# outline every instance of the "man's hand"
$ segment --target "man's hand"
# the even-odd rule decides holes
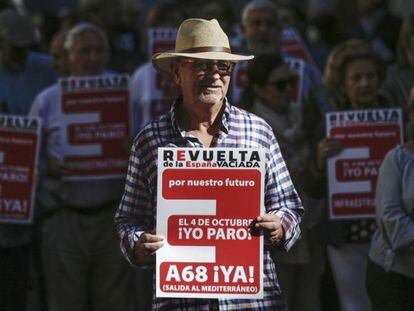
[[[48,174],[53,177],[59,179],[64,175],[68,174],[69,172],[69,170],[62,160],[54,158],[50,156],[48,158]]]
[[[266,214],[259,216],[252,222],[251,226],[252,234],[257,235],[259,231],[263,231],[265,237],[269,240],[272,245],[276,245],[280,243],[283,239],[284,235],[284,231],[282,227],[280,217],[276,215],[272,214]]]
[[[321,170],[325,170],[326,168],[326,162],[327,158],[331,157],[338,154],[342,151],[343,148],[341,143],[339,140],[331,138],[324,138],[319,142],[317,152],[317,169]]]
[[[154,257],[156,251],[163,246],[164,237],[160,235],[153,234],[154,233],[143,233],[135,244],[134,249],[135,258],[138,263],[143,265],[155,262],[155,255]]]

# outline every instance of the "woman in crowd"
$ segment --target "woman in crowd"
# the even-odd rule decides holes
[[[278,278],[290,310],[316,310],[319,303],[319,285],[323,248],[320,242],[317,225],[319,218],[315,205],[307,199],[301,190],[304,173],[310,158],[310,147],[306,140],[302,122],[301,106],[292,100],[292,93],[294,89],[295,77],[288,66],[283,60],[279,54],[263,54],[257,56],[249,65],[247,73],[249,85],[245,94],[244,100],[248,105],[250,111],[263,118],[271,125],[279,143],[280,148],[289,169],[290,174],[297,190],[301,196],[304,205],[307,210],[307,215],[304,219],[301,226],[302,234],[302,239],[287,253],[283,251],[273,251],[272,257],[276,264]]]
[[[385,65],[380,57],[375,53],[367,42],[359,39],[351,39],[335,47],[329,55],[324,74],[324,83],[334,110],[354,110],[386,107],[387,103],[379,94],[378,90],[385,75]],[[370,310],[370,302],[365,287],[365,273],[370,239],[375,227],[375,221],[366,219],[329,221],[327,235],[328,241],[327,252],[338,294],[342,311],[360,311]],[[341,141],[325,136],[324,124],[320,124],[314,136],[314,142],[315,158],[310,167],[305,184],[305,190],[310,197],[321,198],[326,198],[327,180],[327,174],[326,167],[327,159],[338,154],[342,151]]]
[[[414,95],[407,108],[409,119],[406,128],[407,143],[398,146],[389,152],[385,158],[380,169],[377,186],[376,197],[376,217],[378,228],[373,236],[369,256],[367,271],[367,289],[375,311],[390,310],[401,311],[414,310],[414,298],[413,294],[414,282]]]

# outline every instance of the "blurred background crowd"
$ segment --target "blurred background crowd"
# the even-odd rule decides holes
[[[324,114],[329,111],[398,107],[402,108],[407,124],[406,141],[412,144],[414,107],[414,1],[398,0],[181,0],[177,1],[123,0],[0,0],[0,113],[51,117],[45,106],[52,97],[53,87],[59,77],[96,75],[108,72],[131,74],[131,95],[133,103],[135,133],[152,118],[167,110],[178,95],[178,89],[167,75],[161,79],[161,94],[156,98],[149,94],[146,82],[155,74],[149,62],[148,47],[148,30],[157,27],[177,28],[185,18],[216,18],[228,36],[233,50],[255,54],[255,59],[248,64],[235,66],[232,88],[228,95],[231,102],[264,118],[273,128],[295,184],[307,210],[302,226],[302,238],[289,253],[275,251],[273,255],[281,285],[290,310],[333,310],[366,311],[391,304],[393,310],[412,310],[413,299],[407,290],[413,289],[414,271],[414,215],[412,187],[406,185],[411,179],[395,179],[408,193],[408,201],[404,201],[405,191],[396,194],[404,203],[400,209],[401,214],[388,234],[397,265],[397,276],[390,276],[383,260],[385,253],[380,236],[387,227],[378,228],[374,219],[332,221],[328,219],[326,205],[326,160],[342,151],[340,142],[325,136]],[[39,171],[46,176],[38,186],[34,226],[0,224],[0,275],[10,283],[0,281],[0,293],[6,293],[13,305],[0,304],[0,310],[67,310],[57,306],[51,295],[53,287],[67,296],[58,299],[71,301],[69,290],[57,286],[66,276],[56,277],[62,263],[54,262],[54,242],[50,239],[70,216],[57,215],[59,204],[85,220],[96,211],[79,211],[82,205],[91,204],[77,191],[78,201],[71,196],[58,198],[56,203],[50,180],[57,179],[62,172],[51,158],[50,131],[42,138],[47,141],[45,167]],[[150,310],[151,286],[153,270],[122,270],[125,285],[114,282],[102,295],[113,295],[132,302],[124,309]],[[306,80],[300,103],[293,103],[291,94],[295,81],[286,53],[281,47],[281,35],[284,29],[295,29],[302,39],[308,53],[302,78]],[[114,195],[94,205],[109,207],[103,218],[112,220],[114,209],[123,191],[110,185]],[[89,288],[79,304],[82,310],[124,310],[96,307],[93,289]],[[389,299],[380,282],[400,284]],[[95,41],[94,51],[82,51],[82,46]],[[244,69],[244,82],[236,85],[238,74]],[[80,35],[89,32],[96,35],[82,41]],[[384,211],[377,205],[377,219],[382,219]],[[99,196],[104,186],[96,185],[95,194]],[[382,193],[389,189],[382,176]],[[19,290],[15,293],[8,284],[14,284]],[[55,217],[58,225],[51,223]],[[72,41],[67,39],[71,31]]]

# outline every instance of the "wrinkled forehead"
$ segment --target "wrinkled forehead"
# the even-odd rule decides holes
[[[104,43],[106,42],[105,38],[100,32],[90,29],[89,29],[75,35],[75,40],[81,40],[85,41],[92,40],[101,42],[99,43]]]
[[[107,53],[109,47],[106,38],[100,33],[96,31],[92,30],[87,30],[76,34],[73,38],[73,42],[72,46],[71,46],[68,51],[70,55],[73,52],[85,49],[95,49],[104,50],[105,53]]]

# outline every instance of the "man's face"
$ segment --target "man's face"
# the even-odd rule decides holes
[[[255,54],[259,54],[273,52],[277,49],[279,33],[280,33],[277,16],[271,10],[261,9],[255,9],[250,12],[242,26],[243,33],[248,46],[251,52]]]
[[[174,62],[173,69],[174,81],[180,86],[184,102],[192,105],[196,103],[203,105],[207,108],[212,106],[221,104],[227,92],[230,80],[230,76],[233,65],[229,62],[219,61],[210,61],[187,58],[183,58]]]
[[[83,32],[75,36],[72,48],[69,51],[69,56],[70,74],[74,76],[90,76],[103,74],[107,58],[107,47],[104,39],[99,33],[92,31],[86,31],[88,32]]]
[[[379,79],[374,60],[369,59],[361,59],[352,61],[346,66],[344,83],[346,96],[348,97],[353,109],[358,109],[369,108],[376,103],[376,99],[379,85]]]

